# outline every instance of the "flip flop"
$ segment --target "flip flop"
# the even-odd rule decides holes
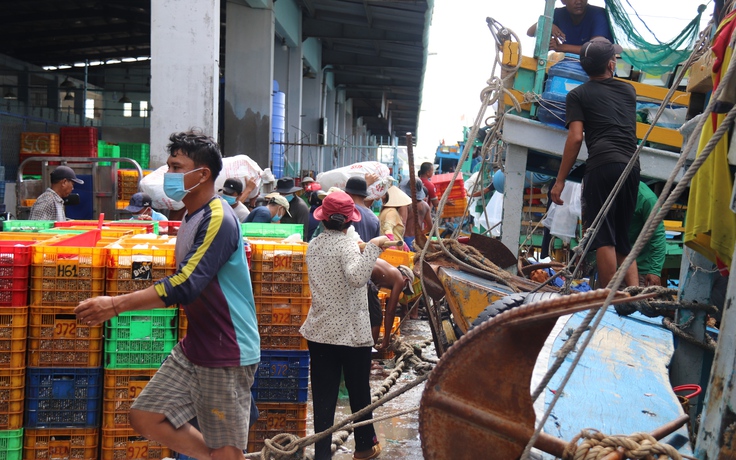
[[[354,460],[367,460],[377,458],[380,454],[382,449],[380,444],[375,444],[371,449],[354,453]]]

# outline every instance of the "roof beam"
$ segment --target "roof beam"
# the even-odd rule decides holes
[[[343,22],[311,18],[304,18],[303,23],[303,36],[324,39],[348,39],[371,40],[383,40],[401,42],[406,42],[410,44],[422,45],[422,34],[421,30],[414,32],[406,32],[406,28],[399,31],[394,31],[384,30],[373,27],[367,27],[363,25],[354,25],[346,26]]]

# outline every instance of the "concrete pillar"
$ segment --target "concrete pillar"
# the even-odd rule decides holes
[[[337,117],[336,104],[336,90],[327,88],[327,91],[325,101],[325,110],[324,112],[327,124],[326,146],[324,150],[323,161],[323,172],[337,167],[337,160],[336,153],[337,149],[336,126]]]
[[[321,72],[313,76],[307,76],[302,79],[302,110],[301,125],[303,144],[310,144],[310,146],[302,148],[302,169],[321,171],[320,154],[321,148],[313,146],[318,144],[318,139],[321,113],[322,87],[321,83],[322,79],[322,74]]]
[[[151,136],[151,168],[157,168],[166,162],[168,155],[165,149],[170,133],[196,127],[202,129],[205,134],[216,136],[218,120],[219,59],[220,45],[220,0],[160,0],[151,2]]]
[[[517,254],[519,247],[519,239],[521,228],[521,217],[523,209],[523,192],[528,152],[527,148],[516,145],[509,145],[506,153],[505,178],[501,235],[501,241],[513,254]]]
[[[274,58],[274,14],[272,9],[255,9],[228,0],[227,9],[226,55],[224,118],[224,149],[228,156],[246,154],[264,168],[270,165],[271,120]]]

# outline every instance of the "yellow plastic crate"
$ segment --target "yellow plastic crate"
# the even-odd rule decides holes
[[[412,269],[414,265],[414,260],[415,252],[404,251],[395,249],[385,249],[378,257],[386,261],[392,265],[392,266],[397,267],[400,265],[404,265]]]
[[[30,306],[28,338],[28,367],[100,367],[102,360],[102,339],[103,329],[102,325],[90,326],[76,319],[73,306],[62,307]]]
[[[302,437],[306,437],[307,411],[307,403],[269,403],[259,402],[258,407],[260,415],[258,419],[250,428],[248,436],[248,452],[258,452],[262,450],[264,446],[264,441],[273,437],[280,433],[287,433]]]
[[[154,284],[154,282],[176,272],[175,251],[175,245],[171,239],[122,239],[106,247],[108,251],[106,269],[106,294],[113,296],[136,291],[144,289]],[[149,248],[142,248],[145,244]]]
[[[157,442],[148,440],[142,437],[132,429],[102,429],[102,454],[100,458],[104,460],[139,459],[154,460],[158,460],[170,457],[172,453],[170,449]]]
[[[31,460],[67,459],[82,460],[98,460],[99,430],[94,428],[65,428],[63,429],[26,429],[24,433],[24,449],[23,460]],[[124,455],[121,459],[126,458]]]
[[[249,240],[252,249],[251,274],[254,296],[266,296],[311,297],[307,274],[306,258],[307,244],[303,243],[288,244],[284,243],[273,243],[267,240]]]
[[[31,273],[31,305],[76,305],[81,301],[104,294],[105,272],[105,259],[106,249],[102,247],[78,247],[52,246],[50,242],[43,242],[33,246],[33,257]]]
[[[21,428],[23,424],[23,414],[25,394],[25,368],[19,369],[0,369],[0,430],[13,430]]]
[[[306,318],[311,306],[311,299],[298,298],[256,297],[256,310],[262,349],[286,349],[307,350],[307,343],[299,331]]]
[[[23,368],[26,364],[26,348],[28,328],[28,307],[2,307],[0,310],[0,369]]]
[[[104,369],[103,417],[103,429],[130,429],[129,418],[130,407],[143,389],[154,375],[158,369]]]

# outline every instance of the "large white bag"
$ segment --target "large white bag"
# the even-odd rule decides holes
[[[220,190],[223,186],[226,179],[233,178],[241,179],[241,183],[244,178],[251,178],[256,180],[256,189],[251,193],[251,197],[257,195],[261,185],[261,174],[263,172],[256,162],[245,155],[238,155],[236,156],[223,158],[223,168],[215,182],[215,191]],[[163,165],[143,178],[140,184],[140,188],[142,192],[148,194],[152,199],[152,206],[156,209],[180,210],[185,206],[182,202],[172,200],[166,196],[163,190],[163,185],[164,175],[168,170],[168,166]]]
[[[485,228],[492,228],[491,232],[491,236],[498,237],[501,235],[501,226],[495,225],[503,221],[503,201],[504,197],[503,193],[496,191],[491,198],[479,220],[480,224]]]
[[[380,179],[369,186],[367,191],[368,195],[367,199],[377,200],[383,197],[392,183],[389,167],[379,162],[371,161],[357,163],[318,174],[316,179],[323,190],[328,190],[332,187],[337,187],[343,190],[349,178],[354,177],[360,177],[364,178],[366,174],[376,174]]]
[[[552,235],[559,237],[567,244],[576,234],[578,220],[581,216],[581,184],[567,181],[561,195],[564,205],[560,206],[553,203],[550,208],[550,212],[547,216],[552,218],[552,222],[548,227]]]

